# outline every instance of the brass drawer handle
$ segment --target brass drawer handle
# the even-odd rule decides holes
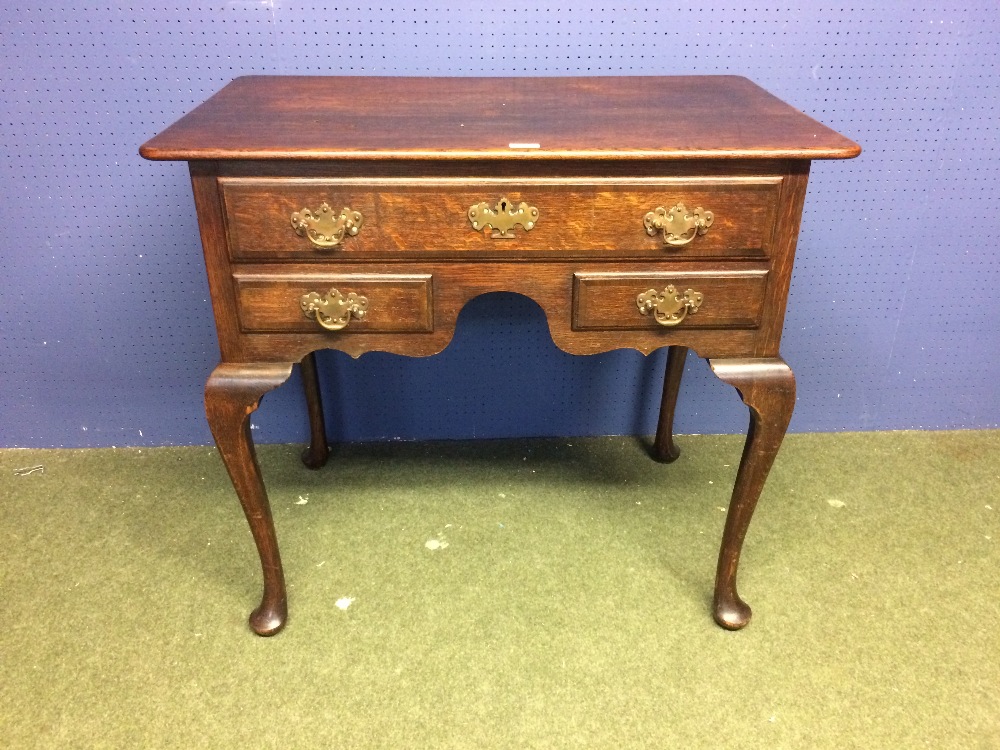
[[[516,207],[506,196],[502,196],[492,209],[485,201],[472,206],[468,211],[468,217],[475,231],[481,231],[486,227],[493,228],[492,239],[511,239],[516,237],[512,230],[518,223],[528,232],[534,227],[539,215],[538,208],[521,201]]]
[[[321,248],[329,248],[339,246],[345,235],[356,236],[363,223],[363,215],[359,212],[344,206],[338,216],[325,201],[315,212],[305,208],[292,214],[290,222],[297,235],[307,237],[315,245]]]
[[[680,324],[686,317],[688,313],[696,313],[703,301],[703,294],[689,288],[680,294],[673,285],[669,285],[661,292],[651,289],[638,295],[636,300],[638,308],[643,315],[653,314],[657,323],[664,326],[675,326]]]
[[[658,231],[662,231],[665,244],[676,246],[686,245],[699,235],[704,235],[712,224],[714,219],[714,214],[699,207],[689,212],[684,203],[679,203],[668,210],[662,207],[657,208],[645,215],[644,222],[646,233],[650,236],[655,236]]]
[[[346,327],[352,318],[360,320],[364,318],[368,308],[368,299],[364,296],[352,292],[345,295],[335,288],[331,288],[326,294],[322,295],[315,292],[307,293],[300,298],[300,305],[304,315],[308,318],[315,319],[322,328],[332,331],[337,331]]]

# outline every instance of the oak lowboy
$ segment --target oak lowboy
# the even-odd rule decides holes
[[[714,619],[732,630],[747,624],[751,612],[736,591],[736,571],[747,526],[793,411],[794,377],[778,351],[810,160],[855,157],[859,147],[739,77],[470,79],[241,77],[142,147],[145,158],[189,161],[222,357],[206,386],[206,408],[212,432],[246,514],[262,563],[265,592],[249,623],[262,636],[278,632],[287,620],[286,592],[273,522],[249,431],[249,418],[263,394],[284,382],[297,362],[302,364],[312,439],[303,459],[312,469],[324,465],[328,452],[313,351],[332,347],[356,356],[372,350],[430,356],[448,345],[462,306],[476,295],[501,290],[527,295],[543,307],[555,345],[572,354],[588,354],[629,347],[646,353],[669,346],[654,458],[673,461],[672,420],[686,351],[708,358],[717,376],[736,387],[750,411],[750,427],[727,518],[716,577]]]

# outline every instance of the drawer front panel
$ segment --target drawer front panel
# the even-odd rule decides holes
[[[337,274],[315,273],[284,274],[236,273],[234,279],[240,328],[245,333],[287,332],[306,333],[325,333],[314,314],[304,313],[301,301],[304,296],[315,294],[321,297],[335,290],[343,297],[353,294],[364,297],[363,316],[351,315],[341,330],[330,331],[330,336],[349,336],[354,333],[433,332],[432,276],[428,274]]]
[[[760,323],[768,272],[762,268],[720,272],[683,271],[674,273],[575,273],[573,281],[573,330],[636,330],[661,328],[756,328]],[[680,301],[673,308],[664,302],[659,317],[650,304],[644,313],[640,305],[640,294],[645,301],[653,299],[651,292]],[[658,317],[667,321],[666,325],[657,321]],[[670,287],[674,289],[668,294],[663,293]],[[688,289],[693,293],[684,298]],[[690,300],[686,310],[681,308]]]
[[[671,258],[732,257],[761,258],[769,253],[781,181],[778,177],[754,178],[667,178],[637,182],[596,182],[559,184],[554,181],[427,181],[403,180],[374,183],[345,180],[224,178],[220,180],[232,258],[238,261],[312,261],[447,257],[500,258],[570,257],[587,259],[612,252],[615,257]],[[344,207],[364,218],[355,236],[346,235],[335,247],[321,248],[293,227],[291,217],[307,210],[317,215],[324,204],[337,216]],[[709,225],[684,231],[683,211],[675,210],[673,229],[683,233],[667,244],[664,232],[654,228],[651,237],[643,220],[658,209],[669,212],[681,203],[689,216],[711,214]],[[490,212],[503,213],[500,198],[506,198],[513,213],[522,202],[538,211],[531,230],[525,229],[528,213],[513,216],[523,222],[506,227],[484,226]],[[470,217],[470,208],[484,204],[487,210],[478,212],[482,228],[477,232]]]

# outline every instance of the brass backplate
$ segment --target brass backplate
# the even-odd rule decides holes
[[[645,315],[652,314],[657,323],[667,327],[679,325],[689,313],[696,313],[703,301],[703,294],[689,288],[680,294],[673,285],[669,285],[661,292],[651,289],[638,295],[636,303],[640,312]]]
[[[325,201],[315,212],[305,208],[291,214],[290,222],[297,235],[307,237],[316,246],[322,248],[330,248],[338,246],[346,236],[357,236],[364,221],[361,213],[344,206],[338,215]]]
[[[364,296],[352,292],[345,295],[335,288],[331,288],[328,292],[322,295],[313,291],[300,297],[300,306],[305,316],[316,320],[325,330],[336,331],[343,329],[349,324],[352,318],[360,320],[364,318],[368,307],[368,299]]]
[[[699,207],[690,212],[683,203],[678,203],[670,209],[659,207],[647,213],[644,218],[644,223],[648,236],[654,236],[658,232],[662,232],[665,244],[676,246],[686,245],[697,236],[705,234],[714,221],[714,214]]]
[[[468,209],[468,217],[474,229],[481,232],[487,226],[494,230],[491,236],[494,239],[512,239],[516,237],[512,230],[519,224],[528,232],[533,228],[539,217],[539,209],[524,202],[520,202],[515,206],[507,197],[503,195],[492,208],[485,202],[478,203]]]

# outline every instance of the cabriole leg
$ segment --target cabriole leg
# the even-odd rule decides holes
[[[781,358],[710,360],[711,368],[720,379],[736,388],[750,412],[750,424],[726,520],[716,577],[713,612],[716,622],[722,627],[733,630],[742,628],[750,621],[752,611],[737,593],[737,571],[743,542],[756,505],[789,423],[795,403],[795,382],[793,372]]]
[[[256,457],[250,429],[250,416],[256,409],[263,394],[285,382],[291,373],[292,363],[264,364],[236,364],[222,363],[214,370],[206,384],[205,399],[208,421],[220,454],[229,474],[245,514],[260,557],[263,575],[263,595],[260,605],[250,614],[249,625],[258,635],[272,635],[283,629],[287,615],[287,603],[284,579],[270,506]]]
[[[302,461],[307,468],[317,470],[326,464],[329,454],[329,447],[326,434],[317,365],[314,353],[309,353],[301,361],[301,377],[303,382],[308,414],[310,430],[310,443],[302,455]]]
[[[676,404],[688,349],[682,346],[669,346],[657,431],[653,447],[653,459],[667,464],[674,461],[678,458],[680,452],[673,442],[673,427]]]

